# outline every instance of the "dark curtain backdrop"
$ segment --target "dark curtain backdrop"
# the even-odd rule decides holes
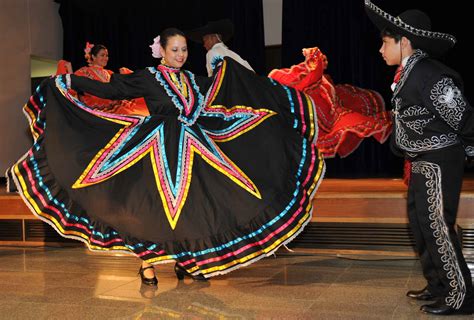
[[[349,83],[365,88],[374,89],[382,94],[386,102],[387,108],[391,109],[390,102],[391,92],[389,88],[392,81],[395,68],[386,66],[378,51],[381,44],[378,30],[373,26],[365,13],[363,0],[283,0],[282,61],[285,67],[302,61],[301,48],[317,46],[327,55],[329,63],[327,72],[331,75],[336,83]],[[441,60],[459,72],[464,80],[468,100],[473,104],[474,77],[468,64],[470,59],[469,41],[473,38],[467,2],[453,1],[446,3],[426,1],[402,0],[393,1],[385,0],[372,1],[387,12],[396,15],[408,9],[420,9],[428,14],[432,21],[432,30],[442,32],[450,33],[456,36],[458,42],[452,51]],[[388,143],[381,145],[371,138],[365,140],[355,152],[344,159],[336,158],[327,160],[327,177],[400,177],[402,172],[403,161],[391,154]]]
[[[260,73],[264,71],[264,33],[262,0],[228,0],[224,1],[210,0],[177,1],[163,0],[136,0],[132,1],[116,0],[56,0],[60,5],[59,11],[62,21],[64,32],[64,59],[71,61],[75,70],[85,65],[84,50],[86,41],[103,44],[108,48],[110,57],[108,67],[115,72],[123,66],[133,69],[143,68],[159,63],[151,55],[149,45],[153,43],[153,39],[164,29],[168,27],[176,27],[184,31],[202,26],[209,21],[228,18],[234,22],[234,37],[226,44],[250,63],[255,70]],[[185,68],[201,75],[206,75],[205,62],[205,51],[202,45],[188,41],[189,55]]]

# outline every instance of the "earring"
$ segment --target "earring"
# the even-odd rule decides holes
[[[161,64],[166,65],[166,61],[164,57],[161,59]]]

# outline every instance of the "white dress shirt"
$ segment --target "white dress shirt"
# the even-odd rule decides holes
[[[213,72],[212,66],[211,64],[214,58],[218,56],[222,57],[222,58],[226,56],[230,57],[235,60],[248,69],[252,71],[254,71],[248,62],[240,57],[240,56],[231,50],[223,43],[217,43],[207,52],[206,57],[206,69],[207,67],[208,76],[212,76]]]

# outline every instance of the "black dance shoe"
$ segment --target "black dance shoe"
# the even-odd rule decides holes
[[[138,273],[140,275],[142,284],[148,285],[151,286],[155,286],[158,284],[158,280],[156,276],[155,276],[152,278],[148,278],[144,276],[144,271],[148,269],[154,269],[154,267],[153,266],[149,266],[144,268],[141,266]]]
[[[202,274],[196,275],[196,276],[189,273],[181,266],[177,263],[176,262],[174,269],[176,276],[178,280],[183,280],[185,276],[188,277],[192,278],[193,280],[200,281],[207,281],[207,280]]]
[[[407,296],[414,299],[419,300],[426,301],[431,300],[435,300],[436,298],[428,289],[428,287],[426,287],[420,290],[416,290],[408,291],[406,295]]]
[[[449,306],[445,303],[444,299],[440,299],[433,303],[421,306],[420,310],[425,313],[437,315],[441,315],[464,314],[474,314],[474,305],[471,303],[466,303],[462,305],[460,309],[455,309]]]

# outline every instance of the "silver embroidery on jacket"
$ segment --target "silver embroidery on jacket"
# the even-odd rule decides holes
[[[431,222],[430,227],[433,231],[433,235],[436,241],[438,248],[438,252],[441,256],[440,259],[451,289],[445,299],[447,305],[455,309],[459,309],[464,301],[466,293],[466,287],[464,278],[462,274],[454,248],[449,235],[449,231],[444,218],[443,209],[443,200],[441,178],[441,170],[438,164],[423,161],[412,161],[412,173],[417,173],[421,174],[427,179],[425,183],[426,187],[429,217]]]
[[[400,116],[400,120],[409,128],[417,133],[421,135],[423,134],[423,128],[430,122],[434,119],[434,115],[430,118],[411,120],[404,120],[408,117],[418,116],[429,115],[429,111],[424,107],[414,105],[404,110]]]
[[[438,81],[431,90],[430,99],[432,100],[433,104],[440,115],[453,129],[458,130],[461,119],[465,110],[466,103],[460,90],[454,83],[451,78],[445,77]]]
[[[467,146],[465,149],[465,153],[469,156],[474,156],[474,147],[472,146]]]
[[[431,118],[420,120],[420,119],[412,121],[404,121],[405,125],[412,130],[421,135],[423,135],[423,129],[430,121],[434,119],[434,116]]]
[[[398,94],[406,82],[411,71],[418,61],[429,56],[426,53],[419,49],[416,49],[412,55],[411,55],[402,71],[399,82],[397,84],[394,90],[393,95],[392,102],[393,104],[393,98],[398,95]]]
[[[429,111],[424,107],[419,106],[417,105],[413,105],[415,106],[411,106],[404,110],[402,114],[401,113],[401,118],[404,118],[414,116],[428,115],[429,113]]]
[[[404,120],[405,115],[400,115],[399,111],[401,106],[401,98],[394,98],[394,103],[395,111],[393,112],[394,116],[395,126],[395,135],[396,144],[403,150],[409,152],[421,152],[439,149],[453,145],[458,144],[458,139],[456,134],[452,133],[442,134],[438,136],[432,136],[428,138],[420,139],[410,139],[404,128],[405,126],[410,128]]]

